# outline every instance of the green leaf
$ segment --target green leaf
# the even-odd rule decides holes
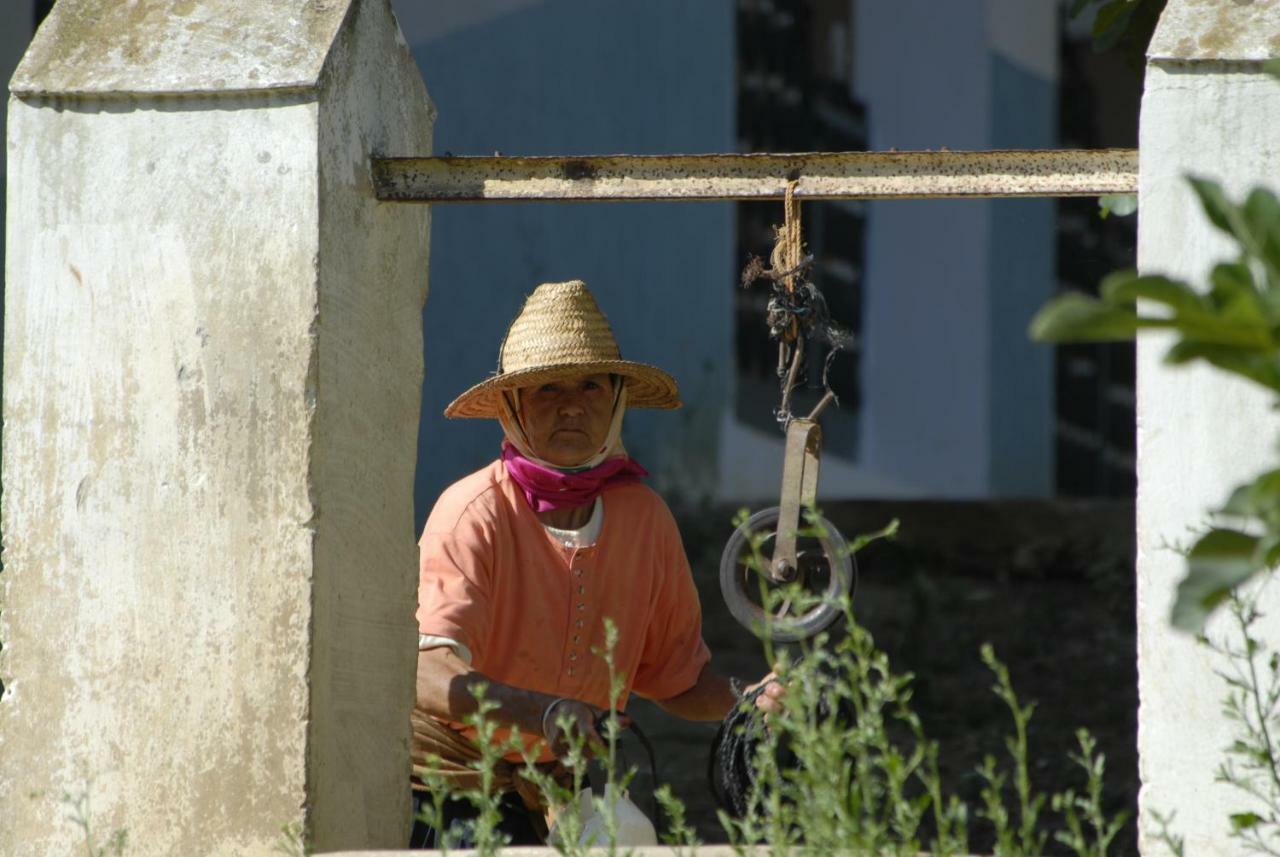
[[[1251,346],[1238,346],[1192,340],[1184,340],[1171,347],[1164,357],[1166,365],[1180,365],[1199,359],[1218,368],[1259,384],[1280,394],[1280,358],[1262,352]]]
[[[1257,555],[1261,566],[1270,569],[1280,565],[1280,535],[1272,532],[1264,536],[1259,544]]]
[[[1211,283],[1210,300],[1218,317],[1216,327],[1231,331],[1228,335],[1241,341],[1251,341],[1264,348],[1272,345],[1270,326],[1270,309],[1261,299],[1248,264],[1237,263],[1231,264],[1223,263],[1215,266],[1210,275]]]
[[[1137,4],[1128,0],[1113,0],[1100,8],[1094,21],[1092,32],[1095,53],[1108,50],[1116,45],[1124,35]]]
[[[1244,230],[1242,220],[1237,209],[1227,198],[1220,185],[1212,180],[1188,175],[1188,180],[1197,196],[1206,215],[1212,224],[1223,232],[1241,238],[1240,232]]]
[[[1056,298],[1040,310],[1032,320],[1029,327],[1030,336],[1035,340],[1052,342],[1075,341],[1107,341],[1131,339],[1141,325],[1134,310],[1111,306],[1091,297],[1077,293],[1067,293]]]
[[[1213,268],[1210,277],[1212,288],[1212,295],[1224,304],[1234,298],[1246,295],[1256,295],[1257,291],[1251,270],[1246,263],[1219,263]]]
[[[848,549],[849,554],[855,554],[869,544],[880,539],[891,539],[896,537],[900,524],[899,519],[893,518],[885,527],[873,532],[859,535],[853,539]]]
[[[1170,623],[1178,629],[1192,633],[1199,633],[1212,612],[1228,598],[1232,590],[1247,580],[1262,568],[1256,556],[1259,538],[1234,530],[1216,529],[1210,531],[1193,546],[1188,557],[1188,573],[1179,584]]]
[[[1280,58],[1272,58],[1262,63],[1261,70],[1265,73],[1280,80]]]
[[[1104,278],[1100,286],[1100,293],[1105,301],[1111,304],[1129,304],[1141,298],[1163,304],[1174,310],[1175,314],[1193,314],[1204,315],[1208,309],[1203,298],[1188,284],[1158,275],[1139,275],[1131,269],[1113,273]]]
[[[1107,194],[1098,197],[1099,215],[1103,220],[1113,214],[1120,217],[1132,215],[1138,210],[1138,199],[1136,194]]]
[[[1223,514],[1247,517],[1262,517],[1273,511],[1280,508],[1280,468],[1263,473],[1251,482],[1237,487],[1221,510]]]
[[[1256,241],[1255,251],[1266,268],[1273,288],[1280,289],[1280,200],[1268,189],[1259,187],[1251,190],[1246,199],[1242,209],[1245,220]]]
[[[1230,821],[1233,831],[1238,832],[1254,827],[1263,821],[1262,817],[1252,812],[1247,812],[1243,813],[1235,813],[1230,815]]]

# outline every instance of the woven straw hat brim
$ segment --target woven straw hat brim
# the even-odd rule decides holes
[[[496,375],[474,386],[456,398],[443,412],[447,418],[498,418],[500,413],[501,393],[506,390],[537,385],[568,377],[600,373],[618,374],[627,378],[627,408],[675,409],[681,406],[677,382],[667,373],[650,365],[618,359],[602,361],[569,363],[529,368]]]

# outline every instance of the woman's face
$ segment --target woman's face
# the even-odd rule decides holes
[[[611,377],[607,374],[589,374],[551,382],[535,387],[523,387],[518,390],[521,421],[527,440],[536,456],[559,467],[572,467],[582,464],[599,450],[606,440],[612,417],[613,393]]]

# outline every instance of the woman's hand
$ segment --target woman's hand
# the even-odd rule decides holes
[[[582,701],[568,698],[561,698],[551,702],[544,710],[542,719],[543,735],[556,756],[564,756],[570,749],[574,734],[582,736],[588,756],[602,755],[605,751],[605,739],[596,725],[605,712]],[[631,720],[624,714],[618,714],[620,728],[628,728]]]
[[[779,681],[775,671],[771,671],[759,681],[743,689],[744,695],[748,695],[760,688],[764,688],[754,700],[756,708],[763,712],[766,717],[780,714],[784,708],[783,699],[786,693],[786,687]]]

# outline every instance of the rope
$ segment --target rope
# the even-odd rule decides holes
[[[767,306],[767,323],[771,338],[779,342],[779,360],[777,369],[781,390],[781,402],[774,415],[785,432],[792,418],[791,403],[794,390],[802,380],[802,367],[805,362],[807,339],[817,337],[830,346],[821,374],[824,392],[834,400],[835,396],[829,385],[829,371],[836,354],[850,348],[854,341],[853,335],[831,320],[825,298],[808,276],[815,257],[804,254],[800,200],[795,194],[799,181],[794,179],[787,183],[784,199],[784,222],[775,228],[775,243],[770,255],[770,266],[767,270],[759,258],[751,258],[742,274],[742,285],[745,289],[761,278],[772,282],[773,294]]]
[[[741,819],[749,813],[758,783],[758,775],[755,767],[761,742],[765,740],[767,727],[764,721],[764,715],[755,705],[755,699],[764,691],[762,686],[746,695],[723,720],[713,742],[709,761],[708,776],[709,784],[719,806],[733,818]],[[833,705],[830,698],[824,695],[817,702],[813,716],[817,722],[824,722],[834,717],[847,724],[853,724],[856,717],[847,700],[839,700]],[[800,762],[784,737],[775,747],[777,770],[784,771],[796,768]]]
[[[764,731],[763,713],[756,708],[755,700],[764,691],[762,687],[749,692],[724,718],[712,743],[708,767],[708,781],[718,805],[734,818],[742,818],[748,813],[750,797],[756,782],[754,763],[758,746]]]

